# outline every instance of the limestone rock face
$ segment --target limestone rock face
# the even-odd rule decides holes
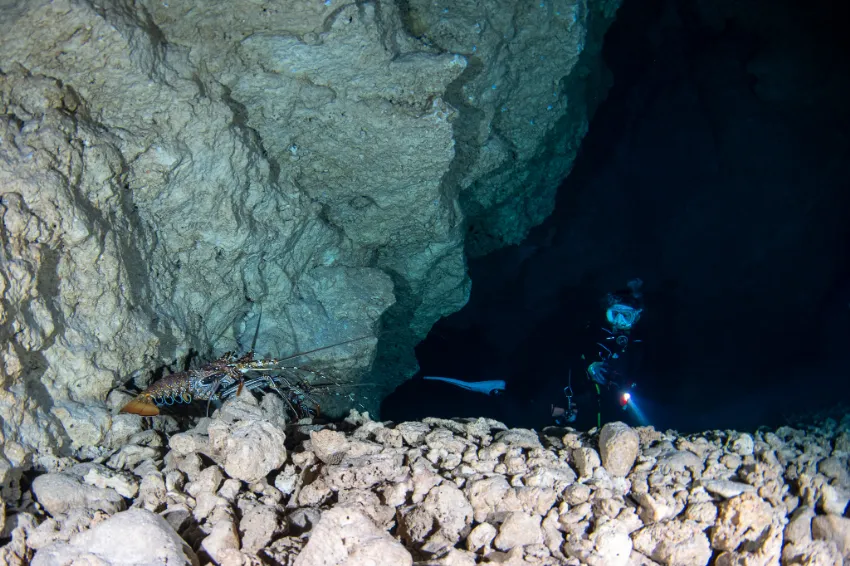
[[[197,0],[92,3],[26,2],[5,10],[0,27],[0,242],[0,411],[4,457],[15,467],[31,466],[30,453],[70,453],[94,459],[108,449],[112,416],[101,407],[110,389],[129,380],[144,386],[157,366],[180,363],[192,349],[205,358],[248,349],[277,357],[374,334],[379,318],[391,332],[366,387],[321,407],[328,414],[343,415],[355,402],[376,414],[382,396],[416,369],[412,349],[437,319],[462,307],[470,292],[464,254],[467,214],[489,237],[472,236],[471,247],[480,251],[515,241],[551,210],[555,188],[568,171],[589,117],[587,69],[598,71],[599,38],[613,19],[618,0],[599,0],[584,8],[557,0],[544,10],[493,0],[442,12],[428,2],[307,3],[287,0],[262,9],[250,1],[215,8]],[[309,361],[351,377],[374,366],[375,340],[364,340],[314,354]]]

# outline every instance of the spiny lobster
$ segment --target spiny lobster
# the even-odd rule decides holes
[[[226,353],[222,357],[199,368],[168,375],[152,384],[125,405],[119,412],[147,416],[159,416],[161,408],[177,405],[188,405],[196,401],[207,401],[207,416],[212,402],[219,403],[244,391],[269,390],[274,391],[285,401],[296,418],[319,415],[320,407],[312,393],[313,389],[331,386],[335,384],[311,384],[305,379],[305,375],[322,375],[305,367],[281,365],[287,360],[368,338],[368,335],[276,359],[254,359],[252,352],[237,358],[233,353]]]

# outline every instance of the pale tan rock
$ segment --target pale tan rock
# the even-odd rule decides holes
[[[815,517],[815,513],[813,509],[809,507],[801,507],[794,512],[785,528],[784,535],[785,540],[792,544],[796,544],[805,545],[812,541],[811,521]]]
[[[211,465],[200,471],[196,478],[185,486],[185,492],[193,497],[197,497],[202,493],[215,493],[219,488],[224,479],[221,469],[216,465]]]
[[[86,531],[75,535],[66,543],[56,543],[42,548],[33,556],[32,566],[56,566],[65,565],[74,560],[87,564],[165,564],[178,566],[187,565],[198,566],[199,562],[195,554],[164,519],[148,511],[137,509],[131,509],[117,514]]]
[[[449,541],[454,544],[467,533],[471,524],[473,515],[473,508],[461,490],[453,485],[445,483],[431,489],[422,504],[422,508],[432,516],[441,534]]]
[[[405,473],[402,469],[403,458],[401,454],[377,454],[373,455],[346,458],[339,465],[331,465],[326,468],[326,483],[332,489],[339,489],[354,488],[363,489],[370,488],[379,483],[396,481],[402,478]]]
[[[845,560],[850,560],[850,519],[833,515],[817,516],[812,519],[811,530],[814,539],[828,541],[834,543],[843,556]]]
[[[472,482],[466,486],[464,490],[469,501],[473,508],[473,515],[476,522],[489,521],[491,517],[503,517],[507,512],[520,510],[521,506],[516,498],[515,492],[504,477],[498,476],[488,478]]]
[[[844,563],[844,558],[835,543],[821,540],[817,540],[802,544],[789,543],[784,546],[782,553],[782,564],[792,566],[833,566]]]
[[[161,473],[154,472],[145,475],[139,486],[138,495],[138,499],[142,506],[146,509],[153,512],[159,511],[167,502],[167,490],[166,485]]]
[[[183,456],[198,452],[205,453],[209,452],[209,442],[207,436],[191,431],[189,432],[174,434],[169,440],[169,447],[177,456]]]
[[[498,529],[498,533],[493,542],[493,546],[498,549],[504,551],[508,551],[514,548],[526,545],[535,544],[543,544],[544,540],[541,525],[541,517],[519,512],[513,512],[508,514],[504,521]]]
[[[46,474],[36,477],[32,485],[33,494],[47,512],[54,516],[61,515],[73,509],[101,510],[110,513],[115,513],[124,509],[126,505],[124,499],[114,490],[110,488],[99,488],[87,485],[75,477],[64,473],[56,473],[54,474]]]
[[[287,453],[284,446],[285,434],[282,429],[268,421],[260,420],[252,420],[229,423],[215,419],[209,428],[210,446],[227,475],[233,478],[248,482],[258,481],[264,478],[271,472],[281,467],[286,461]]]
[[[696,524],[691,522],[669,521],[662,523],[656,523],[632,533],[634,549],[662,564],[673,566],[702,566],[707,565],[711,557],[711,550],[708,538]]]
[[[337,566],[359,564],[372,564],[376,566],[411,566],[413,562],[411,555],[403,546],[393,539],[384,531],[375,526],[367,516],[357,509],[339,506],[322,513],[321,520],[314,528],[307,544],[294,561],[294,566]]]
[[[218,491],[219,496],[231,502],[235,501],[242,488],[242,482],[232,478],[227,478],[222,484]]]
[[[401,510],[399,525],[401,537],[410,544],[421,544],[425,542],[430,535],[435,532],[435,521],[434,516],[421,507],[414,506],[410,506]]]
[[[712,502],[698,502],[696,503],[690,504],[686,507],[684,518],[695,523],[704,528],[707,528],[715,523],[717,516],[717,508]]]
[[[818,509],[825,514],[843,516],[850,500],[850,492],[842,488],[828,484],[824,484],[820,491],[820,496],[818,499]]]
[[[639,435],[627,425],[621,422],[608,423],[602,427],[599,437],[600,456],[603,467],[613,476],[626,476],[630,471],[637,457],[639,448]]]
[[[708,492],[727,499],[746,493],[754,493],[756,489],[752,486],[744,483],[725,480],[705,480],[700,483]]]
[[[105,466],[91,463],[74,465],[68,469],[66,473],[81,477],[85,484],[100,488],[109,488],[114,489],[117,493],[123,497],[133,499],[138,492],[139,488],[139,483],[134,475],[128,473],[113,470]]]
[[[495,441],[504,443],[504,444],[518,447],[528,449],[542,448],[539,437],[536,431],[529,429],[523,429],[516,428],[498,432],[494,437]]]
[[[569,531],[564,546],[564,553],[572,559],[589,566],[627,566],[632,550],[632,543],[628,534],[621,529],[617,521],[609,521],[600,524],[591,532],[586,535],[583,531]]]
[[[343,433],[325,429],[323,430],[310,432],[311,447],[318,459],[327,464],[339,464],[342,460],[351,445]]]
[[[669,497],[665,497],[663,493],[659,492],[652,493],[640,493],[633,496],[640,508],[639,513],[641,519],[645,524],[649,524],[665,520],[676,515],[676,510],[675,505],[671,502]]]
[[[417,446],[424,442],[424,438],[430,431],[431,427],[426,423],[416,421],[418,422],[405,422],[398,424],[396,428],[402,436],[404,442],[409,446]]]
[[[487,522],[483,522],[476,525],[470,532],[466,539],[467,549],[474,552],[478,551],[489,546],[498,533],[497,528]]]
[[[585,502],[589,500],[591,493],[590,487],[584,484],[573,484],[566,489],[563,494],[564,500],[568,502],[571,505],[577,505]]]
[[[201,547],[212,559],[218,563],[222,562],[227,558],[232,561],[233,551],[238,551],[240,547],[240,543],[236,527],[232,521],[228,520],[223,520],[213,524],[210,534],[201,541]]]
[[[679,472],[689,471],[697,477],[701,476],[704,469],[704,464],[702,459],[695,453],[685,450],[668,450],[658,456],[656,464],[655,470],[663,474],[668,475]]]
[[[333,495],[333,491],[328,484],[323,478],[317,478],[316,480],[302,487],[298,495],[298,503],[300,506],[313,507],[317,507],[326,501]]]
[[[451,548],[444,556],[431,562],[436,566],[475,566],[477,563],[473,553],[453,548]]]
[[[394,508],[383,503],[381,497],[373,491],[361,489],[353,489],[351,490],[344,490],[337,492],[337,504],[345,506],[350,506],[357,507],[367,515],[377,526],[389,530],[395,525],[396,512]]]
[[[588,477],[592,475],[595,468],[601,464],[601,460],[598,453],[593,448],[581,447],[572,450],[572,458],[580,477]]]
[[[753,454],[754,446],[754,441],[751,435],[746,433],[741,433],[731,440],[729,444],[729,449],[734,453],[742,456],[751,455]]]
[[[239,530],[241,534],[242,550],[250,554],[257,554],[261,549],[265,548],[282,529],[277,510],[266,505],[256,505],[243,514],[239,524]]]
[[[107,461],[107,466],[112,469],[121,470],[133,469],[142,462],[148,460],[155,458],[159,455],[159,450],[155,448],[130,444],[123,447]]]
[[[773,516],[772,508],[768,503],[752,493],[745,493],[734,497],[720,504],[717,521],[711,535],[711,546],[716,549],[732,551],[736,549],[744,542],[754,542],[764,535],[771,524]]]

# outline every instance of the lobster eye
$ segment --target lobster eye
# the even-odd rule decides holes
[[[217,380],[218,380],[218,376],[214,375],[210,375],[204,377],[199,380],[199,384],[202,386],[207,387],[214,385]]]

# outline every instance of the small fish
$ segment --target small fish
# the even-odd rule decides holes
[[[467,382],[452,378],[429,376],[423,376],[424,380],[442,381],[462,388],[471,391],[482,393],[486,395],[499,395],[504,392],[506,385],[505,381],[501,380],[496,380],[473,382]]]

